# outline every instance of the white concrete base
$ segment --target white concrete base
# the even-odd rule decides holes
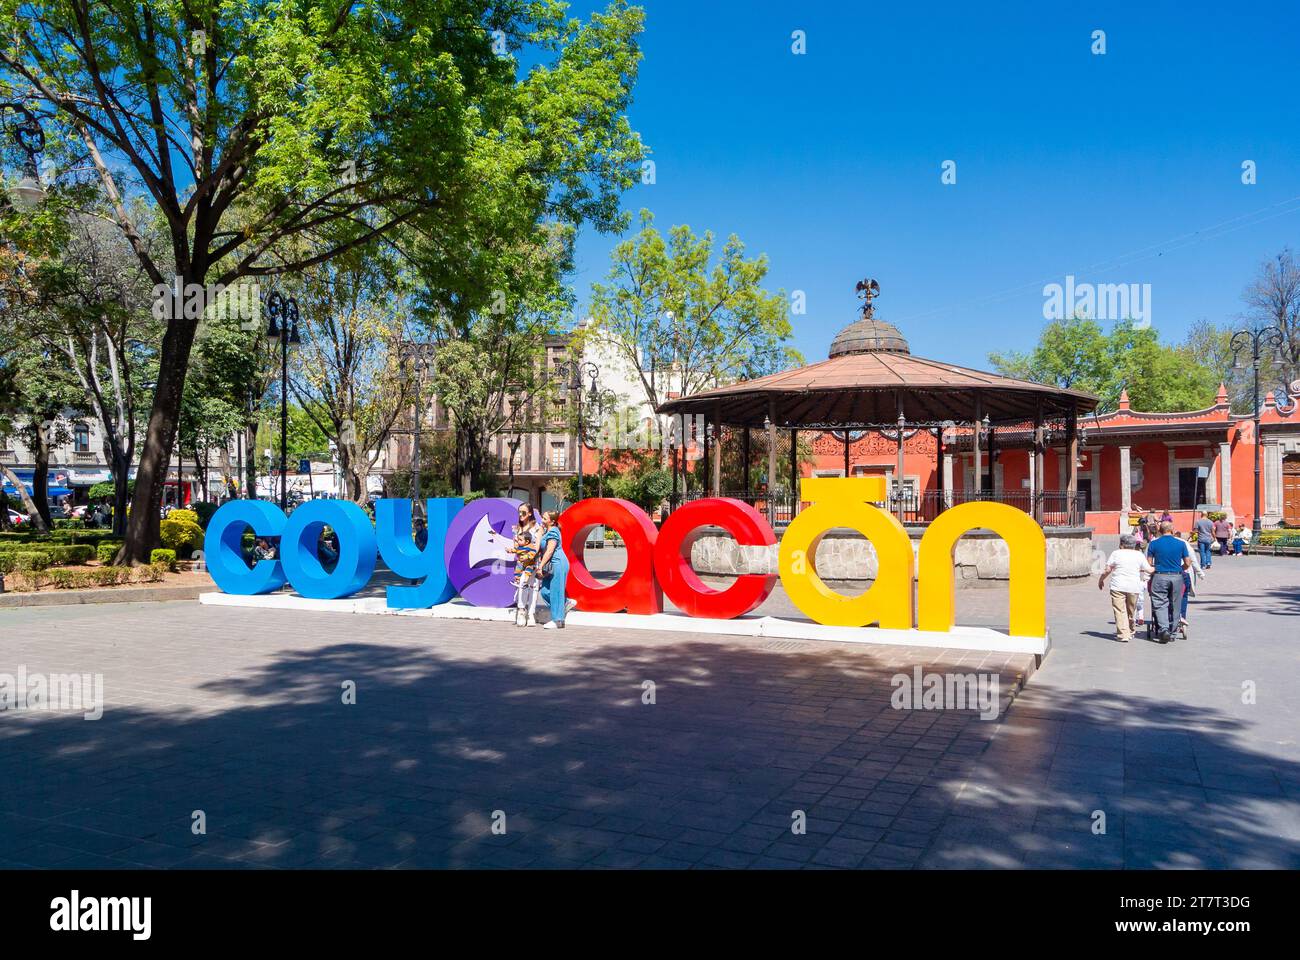
[[[645,615],[572,611],[565,621],[570,628],[587,626],[623,629],[657,630],[718,635],[779,638],[988,651],[1046,654],[1050,647],[1050,638],[1011,636],[986,627],[957,627],[946,633],[888,629],[829,626],[808,621],[749,616],[726,620],[694,618],[675,612]],[[391,609],[382,597],[315,600],[284,592],[252,596],[210,592],[199,595],[200,604],[356,614],[409,616],[514,623],[514,609],[477,607],[459,599],[427,609]]]

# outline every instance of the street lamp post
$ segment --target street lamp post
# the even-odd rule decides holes
[[[0,115],[7,111],[17,114],[20,118],[13,128],[13,138],[26,156],[22,178],[15,189],[19,207],[26,210],[34,208],[46,196],[40,181],[35,155],[45,148],[44,135],[36,115],[20,101],[0,101]]]
[[[1271,366],[1278,366],[1281,361],[1277,354],[1285,345],[1284,333],[1276,326],[1259,326],[1252,329],[1245,329],[1235,332],[1230,341],[1234,360],[1233,369],[1243,369],[1241,355],[1249,344],[1252,377],[1254,455],[1253,466],[1253,514],[1252,533],[1256,538],[1262,531],[1261,508],[1260,416],[1261,410],[1259,387],[1260,371],[1263,360],[1265,347],[1271,347],[1274,352]]]
[[[280,509],[287,512],[287,444],[288,362],[289,348],[300,343],[298,330],[299,310],[295,298],[286,298],[277,291],[272,291],[267,298],[266,306],[270,319],[266,334],[269,340],[279,340],[281,353],[281,419],[280,442]]]
[[[583,499],[583,448],[584,444],[583,397],[583,385],[584,379],[588,380],[588,395],[592,402],[596,404],[599,393],[598,378],[600,371],[599,366],[589,361],[574,360],[560,362],[556,367],[556,371],[560,378],[560,399],[567,402],[569,391],[575,391],[576,412],[577,480],[577,500]]]
[[[425,372],[434,368],[433,344],[403,339],[400,343],[401,357],[403,364],[410,362],[416,376],[416,384],[414,409],[411,494],[414,512],[417,516],[422,515],[421,484],[421,436],[424,378]]]

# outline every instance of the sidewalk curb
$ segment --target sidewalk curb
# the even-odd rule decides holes
[[[110,588],[97,590],[64,590],[23,593],[0,593],[0,608],[93,604],[129,602],[153,602],[197,599],[200,594],[211,590],[211,585]]]

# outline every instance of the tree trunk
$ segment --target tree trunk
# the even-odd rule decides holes
[[[33,449],[34,471],[32,486],[32,498],[36,508],[48,529],[54,529],[49,506],[48,485],[48,471],[51,452],[48,435],[43,425],[34,432],[34,445]]]
[[[252,499],[257,499],[256,481],[257,472],[256,465],[256,456],[254,448],[256,441],[256,423],[245,425],[244,432],[244,468],[245,476],[241,479],[245,487],[245,497]]]
[[[195,333],[195,326],[190,320],[171,320],[163,340],[158,379],[136,476],[136,486],[126,527],[126,540],[117,558],[118,563],[144,564],[149,561],[150,552],[159,545],[160,512],[169,463],[176,436],[189,357]]]
[[[124,537],[126,531],[127,509],[129,501],[129,480],[130,458],[119,446],[113,445],[111,461],[114,490],[112,524],[113,537]]]
[[[48,532],[49,527],[37,509],[36,505],[28,493],[25,485],[8,466],[0,466],[4,475],[14,487],[31,521],[37,532],[42,533]]]

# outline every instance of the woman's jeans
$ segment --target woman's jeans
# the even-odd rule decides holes
[[[1182,574],[1184,587],[1181,603],[1181,611],[1180,616],[1182,620],[1186,620],[1189,600],[1191,595],[1192,587],[1192,574],[1186,571]]]
[[[569,570],[567,560],[562,561],[557,557],[552,557],[552,575],[542,580],[541,591],[542,599],[548,604],[552,621],[558,623],[564,621],[566,614],[566,602],[565,587]]]

